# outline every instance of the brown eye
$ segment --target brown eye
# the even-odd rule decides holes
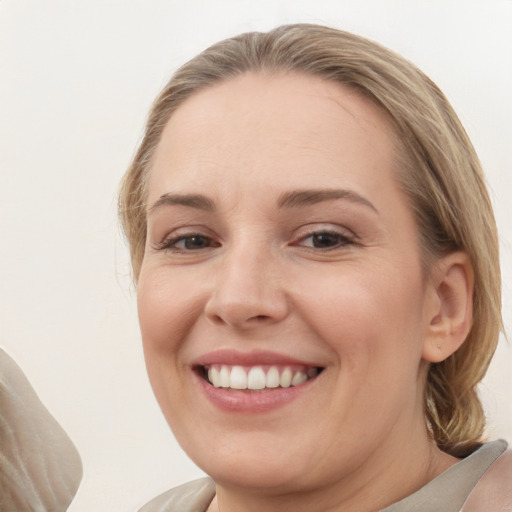
[[[202,249],[208,247],[212,245],[212,240],[208,237],[201,235],[193,235],[189,236],[183,237],[175,242],[173,246],[179,249],[193,250]]]
[[[166,239],[157,245],[156,249],[161,250],[165,250],[175,252],[181,252],[196,251],[212,247],[219,247],[218,243],[214,241],[211,237],[194,233],[189,235],[183,235]]]
[[[337,232],[331,231],[322,231],[313,233],[302,239],[299,244],[300,245],[316,249],[332,249],[348,245],[353,243],[351,239]]]

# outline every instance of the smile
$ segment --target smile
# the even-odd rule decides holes
[[[257,391],[270,390],[278,388],[286,388],[298,386],[317,376],[321,372],[322,368],[299,365],[287,366],[269,365],[246,366],[219,364],[202,366],[202,372],[203,376],[210,384],[216,388],[224,388],[238,390],[250,390]]]

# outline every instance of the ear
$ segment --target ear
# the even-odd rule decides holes
[[[466,253],[462,252],[455,252],[439,259],[430,275],[430,296],[432,300],[428,300],[426,324],[427,331],[424,341],[422,355],[423,359],[429,362],[436,363],[444,360],[454,353],[464,342],[471,328],[473,310],[472,306],[474,279],[474,274],[472,266]]]

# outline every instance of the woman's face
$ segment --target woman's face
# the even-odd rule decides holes
[[[277,489],[312,488],[362,472],[368,478],[399,460],[411,440],[425,435],[422,394],[425,374],[422,353],[434,295],[422,273],[417,228],[408,202],[397,184],[392,129],[382,111],[350,89],[312,77],[293,75],[271,77],[249,73],[194,94],[176,111],[165,128],[148,181],[148,236],[138,289],[138,307],[147,368],[156,397],[179,442],[195,462],[220,483]]]

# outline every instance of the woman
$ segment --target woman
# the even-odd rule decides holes
[[[370,41],[337,30],[311,25],[295,25],[229,39],[210,48],[179,69],[154,104],[143,140],[121,187],[120,211],[131,252],[145,355],[150,381],[164,415],[184,450],[212,479],[198,481],[158,497],[142,510],[247,511],[260,510],[329,511],[492,510],[477,503],[489,494],[509,511],[512,467],[504,441],[482,445],[484,415],[475,388],[488,367],[501,329],[499,264],[495,224],[478,159],[456,115],[438,88],[409,62]]]

